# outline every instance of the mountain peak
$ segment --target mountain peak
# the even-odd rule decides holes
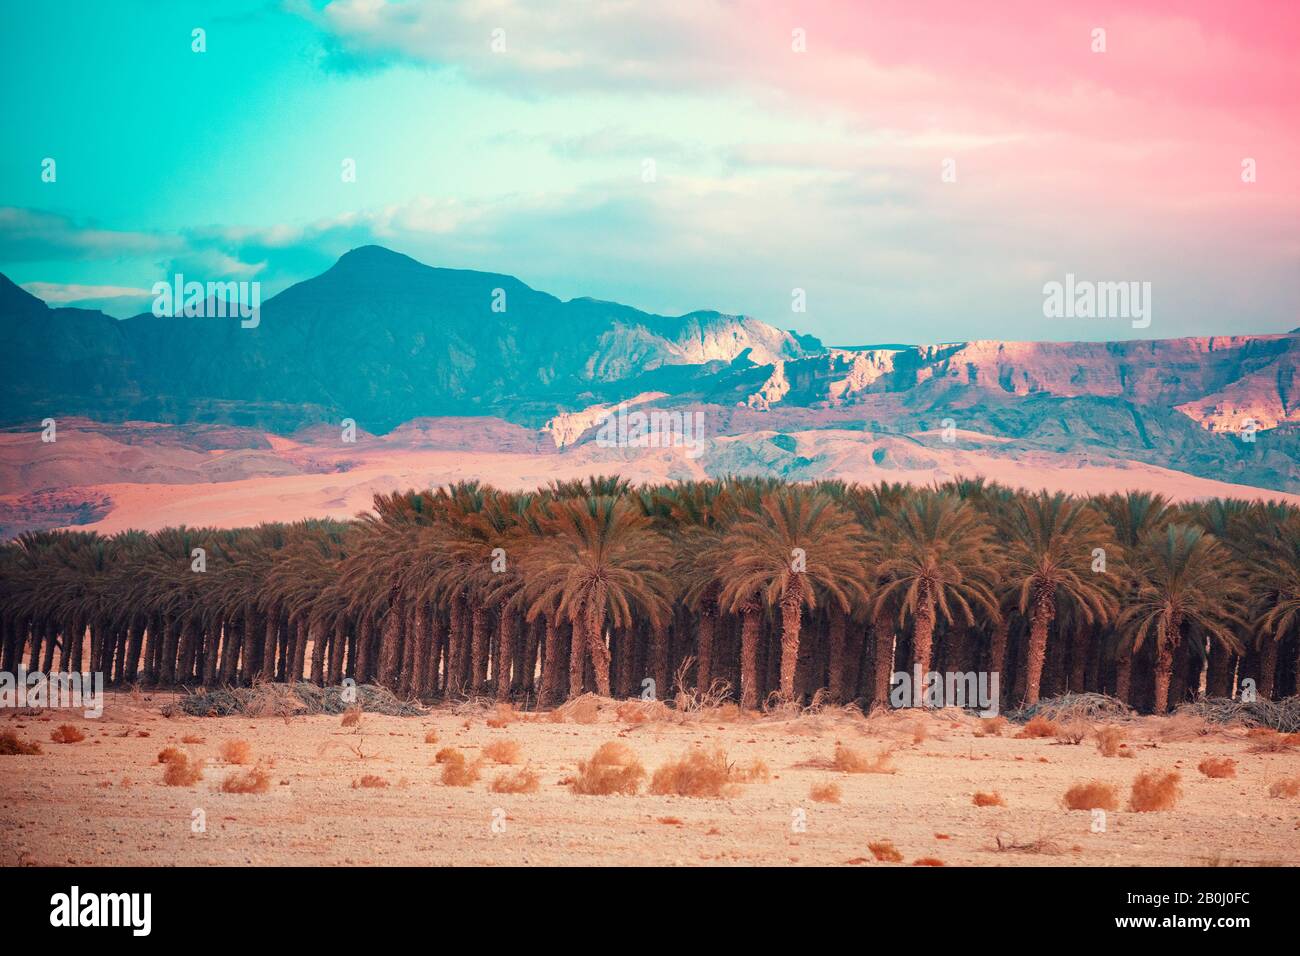
[[[2,273],[0,273],[0,314],[23,314],[44,311],[49,307],[42,300],[23,289]]]
[[[371,244],[354,248],[343,254],[335,263],[334,269],[349,269],[358,267],[391,266],[403,265],[424,268],[431,268],[408,256],[379,245]]]

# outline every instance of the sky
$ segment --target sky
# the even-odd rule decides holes
[[[0,271],[52,304],[96,303],[121,316],[147,306],[152,283],[172,277],[260,281],[263,298],[323,271],[350,248],[376,242],[432,265],[507,273],[559,297],[594,296],[669,315],[705,308],[748,315],[840,345],[985,339],[1092,340],[1279,332],[1300,326],[1300,4],[1289,0],[1065,0],[822,2],[687,0],[470,0],[466,2],[51,0],[0,5]],[[1137,329],[1127,316],[1048,317],[1044,284],[1075,281],[1150,283],[1150,324]]]

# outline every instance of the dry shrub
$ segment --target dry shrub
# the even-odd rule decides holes
[[[1277,798],[1294,798],[1300,795],[1300,777],[1294,777],[1277,781],[1270,786],[1269,793],[1270,797]]]
[[[886,749],[871,757],[861,752],[837,743],[831,764],[834,769],[847,773],[871,773],[890,774],[897,773],[891,762],[892,750]]]
[[[912,865],[915,866],[924,866],[941,867],[945,865],[943,861],[934,857],[921,857],[914,861]]]
[[[480,779],[480,773],[481,761],[468,762],[463,754],[458,751],[453,751],[443,763],[443,768],[441,774],[441,782],[446,786],[464,787],[469,786]]]
[[[1275,730],[1264,728],[1256,728],[1248,735],[1256,740],[1256,744],[1250,748],[1250,753],[1276,753],[1287,752],[1300,745],[1300,733],[1292,734],[1284,734]],[[1266,730],[1266,733],[1255,733],[1260,730]]]
[[[590,760],[579,762],[578,775],[570,782],[574,794],[592,795],[636,794],[645,776],[644,768],[629,747],[616,742],[607,742],[599,747]]]
[[[435,754],[435,763],[442,764],[451,761],[459,761],[463,762],[465,758],[462,752],[456,748],[452,747],[443,747]]]
[[[578,724],[592,724],[597,722],[599,715],[599,698],[593,694],[585,694],[567,702],[549,713],[548,718],[551,722],[561,723],[566,721]]]
[[[683,825],[683,821],[679,818],[671,816],[657,817],[657,822],[661,824],[679,826]]]
[[[539,790],[540,782],[537,774],[526,767],[498,775],[492,782],[490,788],[493,792],[502,793],[534,793]]]
[[[1123,728],[1113,725],[1108,725],[1096,729],[1097,750],[1105,757],[1115,757],[1119,754],[1127,733]]]
[[[168,760],[165,764],[163,781],[165,785],[187,787],[192,786],[203,778],[203,764],[201,760],[193,760],[186,754],[178,752],[178,756]]]
[[[85,740],[85,734],[75,726],[70,724],[62,724],[51,733],[51,740],[56,743],[67,744],[79,742]]]
[[[0,755],[35,755],[43,753],[40,745],[34,742],[26,742],[19,739],[13,731],[6,731],[0,732]]]
[[[1005,718],[1000,716],[991,718],[980,718],[975,734],[976,737],[996,736],[1000,736],[1008,723]]]
[[[1179,784],[1181,776],[1178,772],[1153,771],[1141,772],[1133,782],[1129,803],[1129,810],[1136,812],[1145,812],[1167,810],[1173,808],[1182,793]]]
[[[436,731],[431,730],[425,733],[424,742],[427,744],[435,744],[439,741],[439,737]]]
[[[172,746],[167,746],[158,753],[156,762],[160,764],[166,764],[178,760],[183,761],[188,759],[186,753],[177,748]]]
[[[227,775],[221,784],[221,791],[229,793],[254,794],[267,793],[270,788],[270,775],[260,766],[255,766],[241,771],[234,771]]]
[[[883,840],[869,843],[868,848],[871,852],[877,861],[897,863],[902,861],[903,857],[890,840]]]
[[[814,802],[825,803],[840,803],[842,794],[839,784],[834,782],[827,782],[819,784],[814,784],[810,790],[810,797]]]
[[[656,769],[650,785],[650,792],[659,795],[673,795],[695,797],[721,797],[735,795],[736,777],[724,751],[720,747],[708,752],[699,748],[693,748],[680,758]]]
[[[342,715],[340,723],[344,727],[353,727],[359,725],[362,717],[362,710],[360,706],[355,704],[346,709]]]
[[[193,734],[187,734],[181,738],[181,742],[188,745],[202,744],[206,742],[205,738],[201,736]]]
[[[520,760],[521,752],[519,744],[513,741],[503,740],[486,745],[482,750],[484,756],[498,764],[509,765],[517,764]]]
[[[1086,721],[1074,720],[1060,724],[1054,736],[1060,742],[1071,745],[1078,745],[1092,733],[1092,728]]]
[[[1040,715],[1034,717],[1026,723],[1016,737],[1021,738],[1042,738],[1055,737],[1061,733],[1062,728],[1058,723]]]
[[[1230,778],[1236,776],[1236,761],[1228,757],[1221,758],[1207,758],[1198,763],[1198,770],[1207,777],[1216,778]]]
[[[771,775],[768,765],[762,759],[756,759],[742,766],[733,766],[731,772],[732,779],[737,782],[744,783],[766,783],[770,781]]]
[[[976,792],[973,796],[973,804],[978,807],[999,806],[1005,806],[1005,801],[997,791],[992,792]]]
[[[515,716],[513,705],[506,703],[501,703],[496,705],[494,713],[487,718],[486,723],[489,728],[499,729],[504,728],[514,720]]]
[[[372,789],[386,788],[390,785],[386,779],[380,776],[371,774],[367,774],[352,782],[352,789],[363,788]]]
[[[227,763],[237,765],[245,765],[250,762],[252,751],[250,744],[244,739],[233,739],[224,742],[219,749],[220,756]]]
[[[997,852],[1011,852],[1028,854],[1062,855],[1065,851],[1062,846],[1052,839],[1042,836],[1030,841],[1022,842],[1009,833],[998,833],[995,837],[995,844]]]
[[[1064,797],[1064,802],[1067,808],[1073,810],[1084,810],[1101,809],[1109,811],[1117,810],[1119,805],[1118,793],[1116,787],[1101,781],[1094,780],[1087,782],[1077,783],[1068,789]]]

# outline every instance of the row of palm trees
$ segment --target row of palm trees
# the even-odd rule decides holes
[[[0,625],[4,670],[99,671],[115,682],[213,686],[289,680],[377,682],[404,696],[426,699],[483,695],[548,706],[582,693],[667,696],[683,689],[732,695],[743,708],[757,708],[773,700],[887,703],[894,671],[996,671],[1004,705],[1025,705],[1064,691],[1102,691],[1158,713],[1198,693],[1226,697],[1248,688],[1266,698],[1295,692],[1300,634],[1300,511],[1286,504],[1221,500],[1178,505],[1144,491],[1085,497],[1018,491],[978,479],[960,479],[931,488],[743,478],[634,487],[618,477],[595,477],[516,494],[474,482],[375,497],[373,510],[349,522],[318,520],[231,530],[180,528],[109,535],[72,531],[29,533],[0,547]]]

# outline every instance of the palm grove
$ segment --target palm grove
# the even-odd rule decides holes
[[[696,689],[755,709],[780,700],[885,703],[895,670],[998,672],[1005,706],[1028,704],[1065,691],[1101,691],[1157,713],[1195,695],[1230,696],[1249,685],[1265,698],[1295,693],[1300,635],[1300,511],[1285,504],[1218,500],[1179,506],[1149,492],[1083,497],[1018,491],[980,480],[961,479],[932,488],[744,478],[636,487],[617,477],[598,477],[516,494],[473,483],[375,497],[373,511],[348,522],[316,520],[232,530],[181,528],[104,535],[72,531],[29,533],[0,547],[0,626],[4,670],[99,671],[114,683],[212,686],[306,679],[331,686],[348,677],[426,700],[484,695],[547,707],[588,691],[622,696]]]

